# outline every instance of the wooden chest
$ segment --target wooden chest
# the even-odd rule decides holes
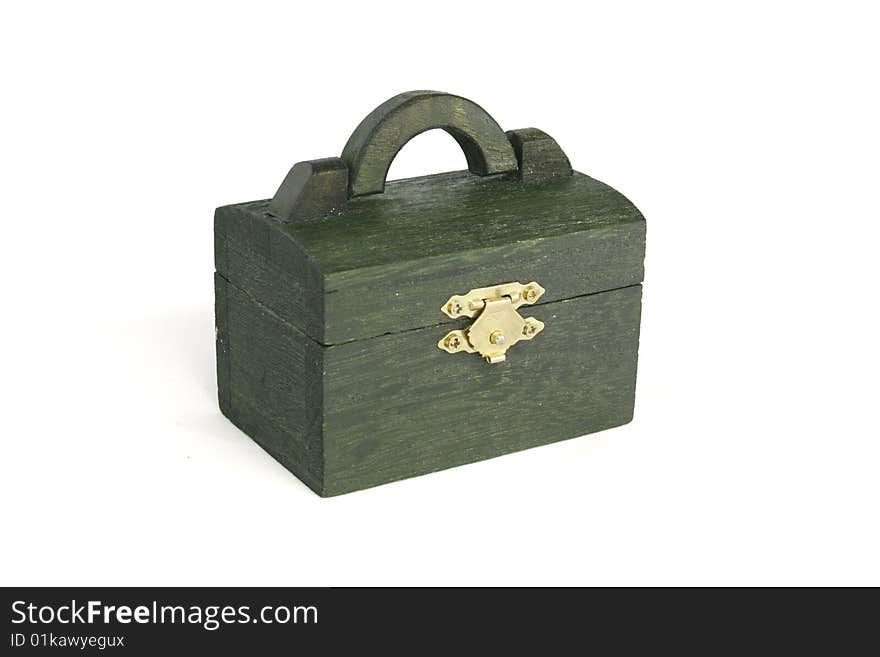
[[[555,140],[535,128],[504,132],[484,110],[469,100],[447,94],[421,91],[401,94],[381,105],[359,125],[339,157],[295,164],[273,199],[220,207],[215,214],[216,349],[220,408],[226,416],[318,494],[332,496],[617,426],[631,421],[634,404],[646,222],[634,205],[611,187],[573,170]],[[447,130],[463,148],[470,170],[384,183],[389,165],[400,148],[412,137],[433,127]]]

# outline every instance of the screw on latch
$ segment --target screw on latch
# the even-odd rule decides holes
[[[533,302],[538,299],[539,294],[537,289],[532,286],[528,286],[523,292],[523,298],[529,303]]]
[[[460,315],[463,310],[463,307],[461,303],[456,301],[457,302],[451,302],[448,307],[449,313],[454,316]]]
[[[536,334],[537,330],[537,326],[532,323],[528,323],[523,326],[522,332],[524,336],[532,336]]]
[[[461,347],[461,342],[460,338],[456,335],[448,335],[445,340],[444,343],[446,347],[452,350],[457,350]]]

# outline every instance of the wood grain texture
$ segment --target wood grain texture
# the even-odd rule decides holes
[[[631,419],[634,402],[641,300],[641,285],[531,307],[529,313],[547,324],[539,339],[517,345],[503,364],[488,366],[473,354],[447,354],[434,346],[446,329],[431,327],[329,347],[318,344],[217,274],[218,310],[218,385],[223,413],[319,495],[331,496],[587,434],[627,423]]]
[[[275,217],[284,221],[296,220],[302,222],[314,221],[323,218],[327,213],[344,206],[348,199],[348,167],[340,158],[326,158],[317,160],[301,162],[294,165],[279,187],[269,205],[268,212]]]
[[[644,222],[603,228],[581,233],[464,252],[453,256],[442,256],[332,274],[325,279],[324,344],[334,344],[433,325],[445,325],[447,329],[459,327],[460,321],[448,319],[439,310],[452,294],[463,294],[471,289],[505,282],[537,280],[547,291],[537,306],[567,298],[633,285],[643,278]]]
[[[343,214],[305,225],[281,223],[268,215],[266,200],[217,209],[218,230],[229,236],[219,238],[217,270],[320,343],[328,345],[451,321],[439,313],[439,306],[452,294],[500,282],[538,280],[547,289],[546,302],[632,285],[643,280],[645,225],[642,215],[625,197],[602,183],[582,174],[530,186],[504,176],[478,178],[463,171],[389,183],[385,194],[354,199]],[[229,251],[237,255],[232,261],[225,256]]]
[[[469,353],[451,355],[432,347],[444,333],[444,329],[428,328],[325,348],[324,362],[324,495],[338,494],[496,456],[621,425],[632,419],[639,331],[641,285],[529,308],[528,313],[547,323],[537,340],[516,345],[502,364],[489,366]]]
[[[349,192],[352,197],[379,193],[383,191],[388,170],[398,151],[414,136],[431,129],[444,129],[458,142],[465,154],[469,170],[476,175],[485,175],[516,171],[517,162],[513,149],[502,129],[489,114],[473,101],[447,93],[432,91],[412,91],[397,95],[376,108],[359,124],[344,147],[341,158],[349,166]]]
[[[644,221],[642,214],[622,195],[610,187],[583,174],[557,179],[538,185],[527,185],[509,176],[477,177],[465,172],[451,172],[389,183],[384,194],[353,199],[341,213],[312,224],[282,224],[278,227],[303,247],[324,274],[394,263],[582,232],[617,224]],[[260,203],[249,208],[255,212],[264,211]]]
[[[388,183],[383,194],[356,195],[376,191],[396,150],[419,124],[414,120],[383,122],[381,111],[370,119],[343,157],[300,164],[292,170],[273,202],[260,200],[216,209],[215,234],[218,399],[222,412],[318,494],[336,495],[617,426],[631,420],[634,400],[645,242],[645,218],[623,195],[591,177],[571,171],[566,155],[548,135],[533,129],[513,131],[497,149],[494,129],[471,139],[460,139],[472,169],[482,173],[509,169],[501,152],[514,156],[513,172],[481,176],[456,172]],[[448,296],[499,283],[533,280],[547,288],[541,303],[521,310],[546,324],[535,340],[515,345],[504,363],[489,366],[477,356],[442,352],[435,344],[451,328],[467,325],[439,312]],[[342,190],[351,171],[363,173],[364,187]],[[424,124],[436,128],[437,117],[420,112]],[[469,127],[483,120],[478,113],[464,117]],[[409,111],[408,99],[392,112]]]
[[[217,295],[216,337],[218,360],[218,393],[221,411],[235,424],[311,488],[321,494],[323,489],[323,449],[322,434],[323,390],[322,381],[324,349],[270,310],[230,283],[221,274],[215,274],[215,287]]]
[[[518,163],[518,176],[521,181],[534,183],[545,181],[556,177],[572,175],[572,168],[569,159],[555,140],[541,130],[534,128],[507,131],[506,135],[514,148]]]
[[[320,341],[324,331],[324,311],[323,278],[315,263],[296,242],[278,230],[278,222],[263,213],[250,211],[247,204],[219,207],[215,213],[215,268],[223,277],[306,334]]]

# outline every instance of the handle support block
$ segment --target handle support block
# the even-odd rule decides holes
[[[344,205],[348,197],[348,166],[339,158],[326,158],[316,160],[300,162],[293,166],[278,189],[269,206],[269,213],[283,221],[297,220],[303,222],[317,221],[329,212]]]
[[[506,134],[515,151],[519,167],[519,178],[525,182],[535,182],[544,181],[552,178],[572,175],[572,169],[569,159],[555,140],[547,134],[536,128],[527,128],[509,131]]]

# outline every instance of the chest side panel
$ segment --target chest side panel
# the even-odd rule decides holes
[[[215,277],[216,309],[216,337],[219,399],[222,412],[237,426],[250,436],[276,459],[316,491],[322,492],[323,462],[321,435],[321,379],[323,348],[291,326],[218,273]]]
[[[215,213],[214,227],[215,239],[215,265],[217,273],[254,301],[269,309],[283,320],[319,342],[324,339],[323,296],[323,278],[315,265],[299,245],[279,229],[279,222],[267,216],[260,201],[218,208]]]

